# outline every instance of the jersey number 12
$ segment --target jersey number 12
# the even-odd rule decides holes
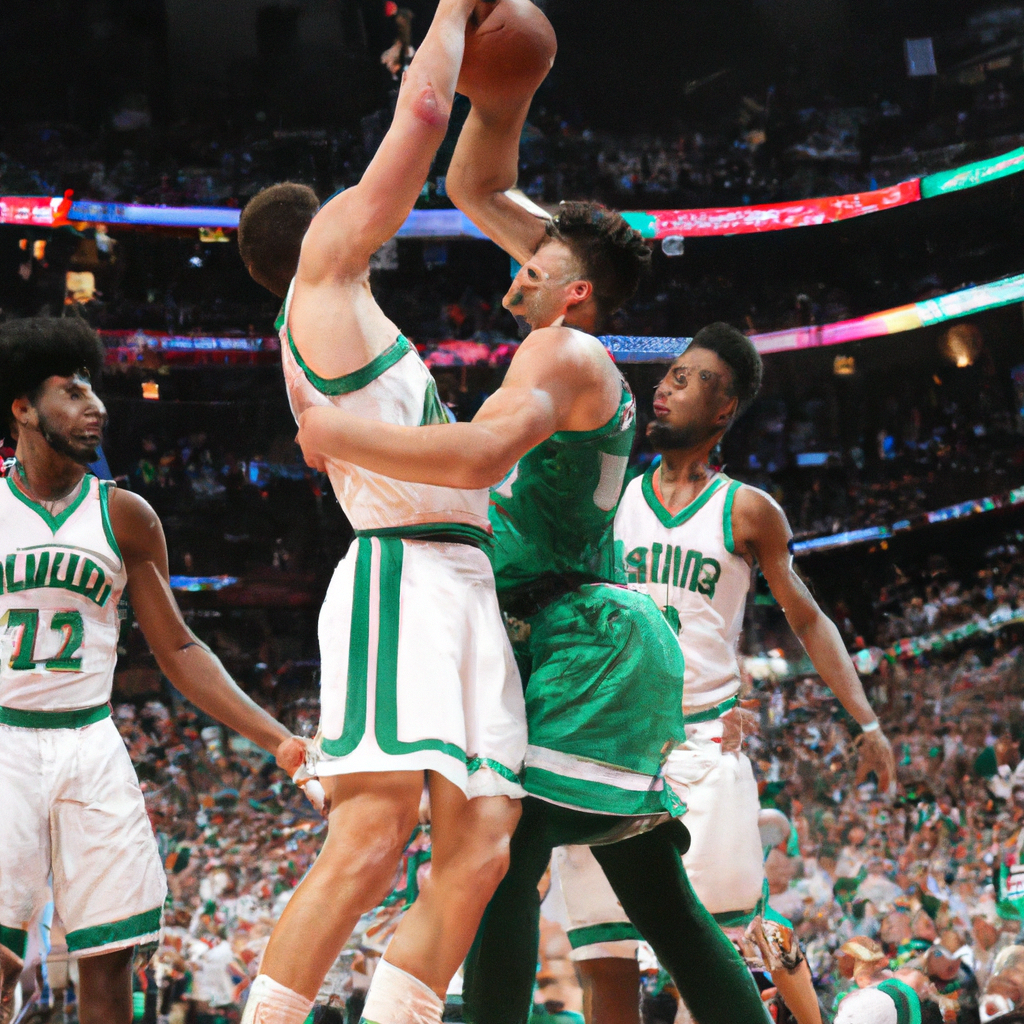
[[[44,660],[43,667],[50,671],[81,671],[82,657],[75,657],[83,643],[84,635],[84,626],[81,614],[76,611],[56,611],[50,621],[50,629],[62,634],[62,643],[55,657]],[[28,671],[36,669],[38,664],[33,655],[39,623],[39,609],[12,609],[8,614],[8,629],[21,629],[10,663],[10,669]]]

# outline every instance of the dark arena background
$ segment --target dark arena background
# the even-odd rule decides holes
[[[519,188],[551,212],[565,199],[597,199],[626,214],[653,247],[653,270],[604,338],[636,395],[640,425],[628,475],[644,471],[654,456],[643,441],[656,383],[702,325],[725,320],[752,337],[765,362],[763,391],[721,445],[725,472],[772,495],[790,520],[796,566],[843,639],[897,757],[895,797],[855,780],[855,726],[821,681],[762,578],[751,588],[739,647],[744,689],[761,726],[746,742],[763,803],[788,815],[794,831],[766,860],[771,905],[795,923],[826,1022],[850,986],[835,952],[855,935],[873,938],[900,964],[917,956],[927,977],[923,1021],[1023,1020],[1024,970],[1014,958],[1024,908],[1006,882],[1021,855],[1024,786],[1024,7],[1005,0],[724,0],[545,0],[560,45],[555,67],[536,96],[521,142]],[[310,184],[323,199],[356,183],[389,125],[399,82],[384,62],[404,20],[418,46],[434,12],[430,0],[252,0],[8,0],[0,11],[0,317],[81,317],[100,332],[108,356],[97,390],[111,415],[97,472],[144,497],[158,511],[167,537],[172,585],[188,623],[250,695],[296,732],[311,737],[319,720],[317,611],[353,533],[325,477],[304,465],[282,383],[275,300],[249,279],[235,244],[239,211],[258,190],[283,179]],[[120,636],[113,716],[137,769],[170,884],[160,948],[134,974],[136,1021],[236,1022],[274,921],[321,846],[327,824],[263,753],[187,704],[162,675],[129,613]],[[373,294],[422,354],[453,417],[467,421],[499,385],[520,336],[502,304],[511,262],[452,206],[445,189],[446,167],[469,103],[461,99],[413,215],[372,260]],[[423,835],[410,845],[392,899],[349,940],[318,1021],[358,1020],[363,992],[401,908],[414,898],[430,844]],[[545,904],[533,1021],[582,1021],[582,996],[558,911]],[[21,1020],[75,1020],[74,984],[47,965],[45,933],[18,996]],[[678,1013],[671,981],[641,955],[643,1021],[672,1022]],[[986,1016],[984,993],[995,977],[1018,993],[1000,1017]],[[457,983],[445,1019],[462,1020]],[[778,1022],[794,1018],[767,994]]]

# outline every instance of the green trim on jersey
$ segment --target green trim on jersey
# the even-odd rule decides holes
[[[26,930],[13,928],[0,925],[0,945],[4,946],[22,960],[26,956],[28,941],[28,934]]]
[[[67,521],[84,501],[89,492],[91,475],[86,473],[83,478],[79,493],[71,504],[56,516],[52,515],[41,505],[28,496],[14,483],[13,475],[7,476],[7,483],[13,495],[24,504],[38,514],[55,535],[63,524]]]
[[[922,1018],[920,999],[913,988],[897,978],[891,978],[879,983],[876,987],[890,997],[894,1002],[897,1013],[897,1024],[921,1024]]]
[[[411,344],[404,335],[399,334],[395,342],[360,369],[335,378],[324,378],[312,371],[303,359],[295,345],[289,326],[286,330],[290,350],[311,385],[324,395],[337,396],[361,390],[385,372],[413,349]]]
[[[355,530],[356,538],[367,538],[371,537],[422,540],[440,539],[457,537],[478,547],[491,543],[493,537],[487,530],[470,524],[455,522],[447,523],[427,523],[377,529]]]
[[[738,704],[738,696],[733,696],[717,705],[700,712],[692,714],[684,714],[684,725],[695,724],[712,721],[721,717]]]
[[[698,512],[725,484],[725,478],[717,476],[711,480],[700,494],[677,514],[671,514],[658,498],[654,490],[653,476],[661,462],[655,462],[644,475],[641,486],[644,498],[663,526],[673,528],[684,524]]]
[[[467,760],[466,752],[455,744],[429,738],[408,742],[398,740],[397,709],[397,674],[401,603],[401,582],[404,553],[404,546],[400,538],[380,538],[380,573],[378,655],[377,661],[375,727],[377,743],[384,754],[399,755],[428,750],[436,750],[453,757],[465,764]]]
[[[109,507],[109,491],[116,488],[116,483],[101,481],[99,491],[101,510],[101,516],[104,530],[108,543],[122,565],[124,560],[115,536],[110,518]]]
[[[0,724],[23,728],[38,729],[78,729],[110,717],[111,713],[110,704],[104,704],[83,709],[55,711],[28,710],[0,707]]]
[[[342,757],[351,753],[363,738],[366,726],[368,658],[372,547],[369,539],[359,539],[355,572],[349,638],[349,652],[345,711],[342,733],[337,739],[323,739],[320,744],[324,752],[333,757]]]
[[[735,554],[735,543],[733,530],[732,515],[733,506],[736,493],[741,485],[739,481],[732,480],[729,485],[729,489],[725,499],[723,514],[724,547],[731,554]]]
[[[425,391],[424,402],[420,425],[437,425],[446,424],[450,422],[444,406],[439,397],[434,379],[430,376]]]
[[[609,922],[569,929],[567,933],[571,946],[574,950],[590,945],[609,942],[634,940],[641,941],[642,937],[636,928],[629,922]]]
[[[560,431],[553,434],[550,439],[560,442],[582,442],[597,439],[613,433],[620,429],[621,420],[626,409],[635,400],[627,385],[622,390],[619,404],[615,412],[606,423],[599,427],[588,431]]]
[[[66,940],[69,954],[134,939],[139,939],[160,931],[162,907],[158,907],[115,922],[76,930],[67,933]]]

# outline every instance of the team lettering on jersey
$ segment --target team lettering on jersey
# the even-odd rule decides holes
[[[84,552],[66,547],[49,547],[27,552],[23,551],[8,555],[0,575],[0,593],[12,594],[30,590],[46,588],[61,589],[81,595],[100,607],[104,607],[114,587],[105,570]]]
[[[714,558],[706,557],[696,550],[654,542],[648,547],[635,547],[624,557],[624,568],[629,581],[639,583],[662,583],[699,593],[713,601],[716,587],[721,575],[721,564]]]

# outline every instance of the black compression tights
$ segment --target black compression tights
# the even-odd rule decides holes
[[[664,824],[640,836],[592,849],[629,918],[649,943],[675,983],[694,1018],[702,1024],[765,1024],[769,1020],[755,985],[741,958],[695,895],[683,869],[677,842],[682,832],[675,823]],[[538,955],[540,898],[537,888],[556,845],[580,845],[608,833],[610,825],[622,819],[572,810],[529,797],[523,801],[523,815],[511,843],[510,868],[489,904],[466,963],[464,991],[465,1019],[473,1024],[528,1024]]]

